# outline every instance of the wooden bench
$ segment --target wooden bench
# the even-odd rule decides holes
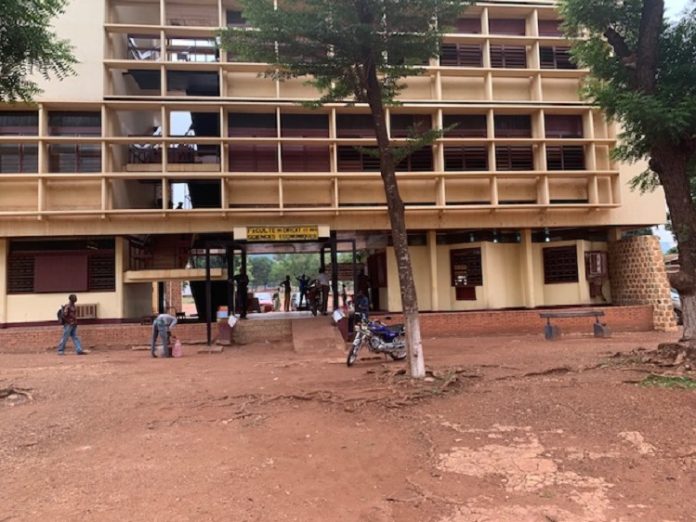
[[[600,322],[599,318],[605,315],[603,311],[590,309],[586,310],[564,310],[544,312],[539,313],[540,317],[547,320],[547,324],[544,327],[544,333],[546,340],[554,340],[560,337],[561,331],[559,326],[551,323],[551,319],[557,319],[581,317],[595,317],[595,322],[593,325],[593,332],[595,337],[603,338],[607,338],[611,336],[611,332],[608,326]]]

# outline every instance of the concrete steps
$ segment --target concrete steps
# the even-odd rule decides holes
[[[295,352],[300,353],[323,353],[332,354],[343,353],[345,344],[338,329],[332,325],[330,317],[317,317],[309,319],[298,319],[292,320],[292,341]]]
[[[292,342],[292,320],[288,319],[272,320],[242,320],[238,321],[233,330],[232,340],[234,344],[238,344],[242,345],[255,343],[276,342]]]

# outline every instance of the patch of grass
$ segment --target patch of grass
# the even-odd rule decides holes
[[[696,390],[696,380],[688,377],[666,376],[651,374],[639,383],[641,386],[650,387],[689,389]]]

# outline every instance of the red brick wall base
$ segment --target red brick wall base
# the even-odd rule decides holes
[[[539,317],[540,310],[518,310],[514,311],[494,311],[421,313],[421,330],[423,337],[446,337],[505,334],[510,335],[542,335],[545,321]],[[150,325],[122,324],[105,325],[82,325],[77,330],[84,347],[129,349],[132,345],[149,345],[152,330]],[[61,326],[37,326],[0,329],[0,353],[29,353],[55,349],[62,333]],[[653,307],[648,305],[595,308],[605,311],[604,321],[614,332],[629,331],[653,331]],[[176,335],[184,342],[204,342],[206,338],[206,324],[178,324],[176,328]],[[563,333],[578,333],[591,334],[593,318],[569,318],[552,321],[560,326]],[[393,322],[401,321],[400,314],[392,314]],[[67,351],[73,350],[72,342],[68,341]],[[213,324],[213,335],[217,334],[217,326]]]

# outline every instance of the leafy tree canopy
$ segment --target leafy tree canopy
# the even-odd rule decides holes
[[[52,19],[64,12],[67,0],[0,0],[0,101],[29,101],[41,91],[30,76],[37,73],[47,79],[51,77],[61,79],[73,73],[72,65],[76,63],[69,42],[59,39],[50,26]]]
[[[676,22],[661,22],[658,48],[651,52],[641,47],[647,39],[644,25],[641,30],[642,13],[647,3],[643,0],[562,0],[561,10],[567,32],[582,38],[573,46],[573,56],[580,66],[591,68],[592,74],[584,84],[583,94],[603,108],[609,116],[618,120],[623,128],[621,144],[615,151],[616,159],[633,161],[648,157],[656,147],[666,146],[682,148],[691,158],[689,165],[692,197],[696,197],[696,63],[696,9],[692,9]],[[659,182],[653,171],[648,171],[634,180],[634,186],[643,190],[653,189]],[[646,82],[640,75],[648,60],[655,60],[657,74]]]

